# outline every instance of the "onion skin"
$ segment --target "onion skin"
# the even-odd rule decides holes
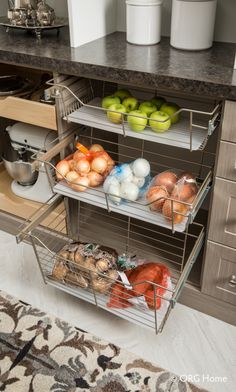
[[[170,193],[172,192],[177,181],[177,177],[176,174],[170,171],[166,171],[161,173],[154,178],[153,183],[154,186],[162,186],[166,187],[167,192]]]
[[[99,157],[94,158],[91,164],[91,169],[96,172],[100,174],[104,174],[106,172],[108,165],[108,163],[106,159],[101,156],[97,156]]]
[[[76,161],[73,159],[69,160],[68,161],[70,167],[70,171],[74,171],[76,167]]]
[[[62,180],[67,174],[70,170],[70,166],[67,160],[63,159],[65,160],[61,160],[56,166],[56,176],[58,180]]]
[[[69,172],[68,172],[66,176],[66,180],[68,180],[70,182],[74,182],[75,179],[76,181],[79,176],[77,172],[75,171],[71,171]]]
[[[187,180],[191,180],[189,179],[193,180],[196,180],[196,175],[195,177],[192,173],[188,172],[183,172],[178,176],[178,180],[184,179]]]
[[[73,155],[73,160],[77,161],[81,159],[85,158],[85,153],[84,155],[81,151],[77,150]]]
[[[108,164],[108,166],[112,166],[112,168],[115,164],[115,163],[108,153],[105,151],[104,151],[98,156],[105,158]]]
[[[89,180],[89,186],[94,187],[96,187],[102,184],[104,180],[104,177],[98,173],[94,171],[90,171],[92,172],[89,172],[87,176]]]
[[[184,220],[185,216],[178,214],[180,213],[186,215],[187,211],[188,211],[188,207],[178,202],[174,201],[173,204],[173,212],[174,210],[173,216],[173,220],[174,224],[176,224],[180,223]],[[164,216],[167,220],[172,221],[172,207],[171,200],[166,200],[163,206],[163,207],[162,211]]]
[[[76,191],[82,192],[86,191],[86,190],[89,185],[89,179],[86,177],[78,177],[71,185],[72,189]]]
[[[186,183],[182,184],[177,184],[174,189],[172,193],[171,192],[171,197],[174,199],[182,201],[187,201],[193,197],[193,196],[195,197],[197,193],[198,189],[196,184],[194,183]]]
[[[153,203],[149,205],[149,209],[152,211],[154,211],[161,212],[166,199],[169,195],[165,187],[158,186],[154,186],[149,189],[146,195],[146,198],[149,203]]]
[[[80,174],[88,174],[90,171],[90,165],[87,159],[85,158],[78,160],[76,164],[76,168],[75,166],[76,171]]]
[[[100,152],[104,151],[104,148],[99,144],[94,144],[90,147],[89,151],[92,152]]]
[[[103,173],[104,179],[109,175],[114,166],[112,165],[111,167],[109,164],[105,172]]]

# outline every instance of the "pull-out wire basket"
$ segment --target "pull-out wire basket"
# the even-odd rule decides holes
[[[100,97],[96,96],[91,79],[82,79],[69,86],[64,83],[58,83],[53,79],[46,83],[57,88],[57,93],[61,95],[62,107],[61,113],[66,121],[92,127],[110,132],[143,140],[183,148],[192,151],[203,150],[205,147],[209,138],[218,126],[220,121],[221,107],[221,103],[213,101],[205,103],[200,102],[196,99],[192,100],[187,99],[178,101],[180,108],[178,111],[164,120],[151,120],[155,123],[164,123],[176,115],[180,115],[180,120],[177,124],[172,124],[169,130],[161,133],[153,132],[149,124],[150,117],[145,128],[142,132],[135,132],[130,127],[128,121],[127,113],[122,113],[112,110],[115,113],[121,114],[121,119],[120,124],[116,124],[109,121],[107,117],[107,109],[102,108],[102,98],[106,90],[105,81],[102,89]],[[149,93],[132,89],[130,90],[140,102],[150,100],[155,94],[160,96],[160,92],[153,91]],[[173,100],[173,98],[165,95],[166,100]],[[136,119],[140,119],[141,115],[135,115]]]
[[[18,241],[31,238],[32,243],[45,284],[49,284],[108,311],[122,318],[153,330],[157,333],[161,331],[169,315],[177,300],[194,264],[203,244],[204,238],[204,227],[200,224],[194,223],[188,232],[172,234],[167,230],[151,224],[144,224],[140,221],[114,213],[109,213],[100,208],[96,208],[84,203],[79,203],[77,220],[78,230],[78,238],[72,238],[68,233],[68,227],[72,224],[68,220],[63,200],[60,196],[54,196],[50,203],[46,205],[22,227],[22,231],[18,236]],[[139,291],[140,285],[147,284],[151,287],[152,294],[145,298],[146,302],[142,298],[139,304],[126,308],[119,308],[107,307],[112,294],[120,302],[119,291],[112,292],[112,288],[117,284],[121,285],[120,280],[111,281],[111,287],[104,293],[97,292],[91,284],[86,288],[82,288],[73,280],[55,277],[53,273],[56,262],[60,262],[76,274],[76,265],[70,260],[64,258],[58,254],[66,244],[72,244],[75,240],[87,243],[95,243],[116,249],[119,254],[128,253],[152,263],[161,263],[170,269],[172,284],[168,279],[168,285],[163,294],[158,294],[162,286],[151,281],[145,281],[137,282],[132,288],[132,292]],[[93,271],[84,268],[87,277],[92,275]],[[162,307],[156,306],[159,297]],[[151,308],[144,304],[152,302]]]
[[[67,147],[71,145],[72,149],[77,139],[87,146],[96,143],[103,145],[105,149],[112,157],[117,164],[131,161],[137,158],[142,157],[148,159],[151,165],[152,176],[169,169],[178,173],[186,170],[186,167],[191,168],[192,173],[197,177],[198,191],[195,198],[192,202],[180,201],[176,204],[176,200],[169,196],[163,197],[161,199],[170,200],[171,206],[171,217],[168,221],[161,212],[150,211],[150,206],[159,199],[150,202],[145,198],[145,194],[136,201],[132,202],[127,200],[119,205],[114,204],[110,199],[114,196],[104,191],[103,186],[95,187],[83,187],[85,191],[81,192],[76,191],[71,188],[72,182],[66,179],[56,182],[55,177],[52,181],[52,186],[55,193],[87,203],[105,209],[110,212],[116,212],[120,214],[125,215],[167,228],[175,232],[184,232],[190,223],[192,223],[204,200],[209,192],[212,180],[212,169],[211,164],[204,163],[205,161],[210,162],[213,154],[205,152],[201,152],[197,161],[193,162],[187,160],[180,157],[171,158],[164,154],[153,149],[153,144],[147,143],[139,140],[135,147],[129,144],[129,139],[119,135],[118,140],[106,139],[99,130],[94,130],[90,128],[82,128],[68,134],[54,142],[54,147],[44,155],[40,154],[34,157],[37,161],[45,163],[48,171],[56,173],[57,169],[52,163],[52,159]],[[176,215],[182,216],[181,223],[174,223]],[[183,207],[176,211],[174,206]],[[170,169],[168,164],[177,166]],[[206,159],[206,154],[210,156]]]

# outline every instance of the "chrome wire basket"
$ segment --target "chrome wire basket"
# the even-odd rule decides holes
[[[66,210],[61,197],[56,196],[50,203],[42,207],[40,213],[35,214],[23,227],[18,237],[18,241],[30,239],[34,248],[38,263],[45,283],[49,284],[95,305],[129,321],[153,330],[157,333],[161,332],[171,311],[176,303],[186,281],[201,249],[204,239],[204,228],[201,224],[193,223],[189,232],[172,234],[167,230],[114,213],[108,213],[102,209],[87,205],[79,202],[78,227],[78,236],[77,241],[88,243],[98,243],[108,247],[115,248],[119,254],[130,253],[154,263],[162,263],[170,269],[172,283],[168,280],[168,285],[164,290],[164,294],[158,294],[163,286],[151,281],[136,282],[132,287],[132,296],[139,298],[140,286],[145,284],[150,286],[152,294],[148,295],[133,306],[126,308],[118,308],[109,307],[110,298],[120,303],[121,299],[119,290],[114,290],[114,285],[125,285],[118,279],[109,281],[110,288],[102,294],[95,289],[91,283],[94,271],[84,268],[83,272],[88,278],[90,283],[87,288],[80,287],[75,278],[77,265],[72,261],[61,256],[60,252],[65,245],[73,243],[75,239],[68,234],[68,220]],[[57,261],[59,261],[75,275],[73,279],[55,276],[53,272]]]

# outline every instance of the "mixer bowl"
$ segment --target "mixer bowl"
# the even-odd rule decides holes
[[[32,169],[32,167],[31,163],[22,161],[21,160],[11,161],[7,160],[3,155],[2,158],[5,167],[9,175],[21,185],[26,186],[33,185],[36,181],[38,176],[38,172]]]

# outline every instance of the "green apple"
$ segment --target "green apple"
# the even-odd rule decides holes
[[[132,130],[136,132],[139,132],[144,130],[147,124],[147,120],[146,113],[140,110],[134,110],[130,112],[127,118],[128,122],[129,125]],[[138,116],[140,117],[135,117]]]
[[[166,131],[170,128],[171,124],[171,122],[168,115],[164,112],[160,111],[155,111],[157,112],[153,112],[150,117],[149,124],[151,128],[154,132],[161,133]]]
[[[109,96],[107,96],[103,98],[102,102],[102,106],[104,109],[108,109],[112,104],[119,104],[121,103],[120,98],[113,95]]]
[[[151,102],[147,101],[140,103],[139,110],[140,110],[146,113],[147,117],[151,117],[150,116],[153,112],[157,111],[157,109],[156,105],[155,105]]]
[[[107,112],[107,116],[110,121],[116,124],[121,124],[123,120],[124,115],[122,114],[126,112],[126,109],[124,105],[120,104],[113,104],[107,109],[109,109]],[[111,110],[113,111],[110,111]]]
[[[116,91],[113,95],[120,98],[121,102],[126,98],[130,97],[132,96],[130,92],[128,90],[124,89],[120,89]]]
[[[180,108],[177,104],[168,102],[167,102],[162,105],[160,110],[163,112],[164,112],[170,116],[174,115]],[[177,114],[170,119],[172,124],[176,123],[178,122],[180,118],[180,114]]]
[[[128,113],[130,112],[138,109],[138,100],[136,98],[132,97],[127,97],[129,98],[125,98],[122,102],[122,103],[126,108],[126,112]]]
[[[151,101],[155,106],[156,104],[157,110],[160,110],[161,106],[167,101],[162,97],[154,96],[151,100]]]

